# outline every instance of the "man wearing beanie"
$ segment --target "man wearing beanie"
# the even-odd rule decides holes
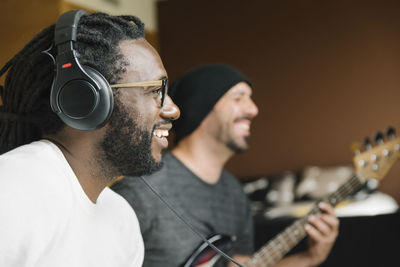
[[[235,241],[230,253],[240,263],[245,263],[253,252],[253,223],[248,201],[239,182],[229,173],[224,168],[225,163],[236,153],[247,150],[251,121],[258,113],[258,109],[252,99],[252,85],[244,75],[230,66],[222,64],[208,64],[191,69],[180,77],[170,88],[171,97],[181,110],[181,118],[174,123],[175,141],[176,145],[172,151],[165,154],[163,158],[164,166],[160,171],[150,176],[145,177],[156,189],[164,197],[206,238],[214,234],[223,234],[233,237]],[[202,242],[199,238],[174,215],[147,187],[141,180],[133,177],[125,177],[111,187],[129,201],[138,216],[145,245],[145,258],[143,266],[148,267],[166,266],[171,267],[183,266],[185,262]],[[319,206],[326,213],[312,217],[306,227],[309,238],[309,249],[305,252],[286,257],[277,264],[280,266],[314,266],[323,262],[329,254],[338,233],[338,220],[333,214],[333,208],[325,203]],[[236,266],[232,263],[228,263],[221,259],[215,266]]]

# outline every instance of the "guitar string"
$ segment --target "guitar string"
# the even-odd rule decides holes
[[[307,217],[297,220],[294,224],[290,226],[286,229],[273,240],[263,247],[259,252],[254,258],[257,256],[261,256],[261,258],[268,254],[268,250],[270,250],[272,254],[279,255],[277,256],[281,257],[284,251],[290,250],[291,246],[288,246],[288,248],[282,244],[278,244],[281,243],[291,243],[291,245],[297,244],[296,239],[290,238],[293,237],[290,232],[293,232],[292,228],[296,228],[303,227],[306,222]],[[335,197],[335,202],[342,199],[345,196],[355,191],[359,187],[363,185],[363,184],[359,179],[357,175],[353,175],[346,183],[339,187],[339,189],[329,196],[327,197],[328,203],[331,198]],[[305,230],[302,228],[295,230],[303,232],[299,236],[304,236]],[[283,241],[279,241],[279,238],[283,239]],[[313,214],[312,210],[309,212]],[[282,247],[285,249],[278,249]],[[274,243],[279,243],[275,245]],[[269,249],[266,248],[269,247]]]
[[[286,229],[267,245],[259,254],[263,255],[267,253],[268,251],[267,247],[271,247],[270,248],[274,253],[277,249],[278,252],[282,251],[279,247],[284,247],[284,251],[286,246],[283,246],[280,243],[294,243],[292,238],[289,238],[293,235],[290,233],[295,231],[291,229],[295,229],[300,232],[306,220],[303,217],[302,219],[297,221]],[[345,188],[342,188],[338,190],[342,190]],[[301,229],[296,229],[296,228],[300,228]],[[283,238],[283,241],[279,241],[282,240]],[[276,244],[274,243],[278,243],[278,244]]]
[[[147,181],[145,179],[143,176],[140,176],[141,179],[153,193],[157,196],[159,200],[161,200],[168,209],[176,215],[178,219],[182,221],[185,225],[203,241],[209,246],[213,249],[219,254],[228,260],[234,263],[238,266],[240,267],[244,267],[244,266],[240,264],[228,255],[215,246],[198,232],[190,222],[189,224],[189,219],[185,218],[177,212],[167,200],[163,198],[153,186]]]
[[[301,235],[297,233],[296,236],[300,237],[300,236],[304,237],[305,231],[302,227],[304,226],[307,217],[301,219],[296,221],[293,225],[284,230],[284,232],[278,235],[278,237],[273,240],[266,245],[261,250],[256,256],[251,259],[256,264],[260,263],[261,260],[266,260],[268,264],[273,264],[277,262],[284,254],[290,250],[292,246],[298,243],[298,240],[294,239],[291,234],[293,227],[297,231],[301,231]],[[354,175],[335,192],[325,199],[332,204],[336,204],[340,199],[340,201],[347,195],[356,191],[361,188],[364,183],[361,181],[357,175]],[[279,244],[280,242],[285,244],[285,243],[290,245],[286,248],[283,244]],[[311,210],[309,214],[315,212],[319,212],[316,210]],[[266,254],[267,256],[269,250],[270,252],[269,258],[265,258]],[[283,239],[283,241],[279,241],[279,238]],[[299,223],[301,228],[297,229],[299,225]],[[334,203],[329,201],[331,199]],[[272,261],[270,260],[272,257]]]

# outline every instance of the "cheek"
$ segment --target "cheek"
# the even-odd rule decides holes
[[[123,104],[131,117],[141,129],[150,133],[153,129],[155,123],[158,117],[159,111],[152,106],[152,102],[146,98],[142,96],[138,95],[126,94],[125,96],[121,94],[121,98],[126,98],[122,100]]]
[[[143,109],[145,110],[141,110],[140,117],[141,122],[143,127],[152,134],[153,129],[156,124],[159,120],[159,112],[156,111],[158,110],[148,109]]]

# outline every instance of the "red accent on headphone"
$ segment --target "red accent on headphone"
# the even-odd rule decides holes
[[[66,63],[62,65],[63,70],[64,69],[72,66],[72,63]]]

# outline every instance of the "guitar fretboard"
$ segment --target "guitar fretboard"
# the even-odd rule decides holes
[[[339,187],[339,189],[333,193],[317,202],[306,216],[297,220],[265,245],[257,252],[253,256],[250,260],[246,262],[244,266],[249,267],[273,266],[275,264],[288,252],[306,236],[306,233],[304,227],[307,222],[310,215],[322,213],[318,207],[320,201],[329,203],[333,206],[337,205],[341,201],[350,194],[359,190],[364,185],[364,181],[360,180],[357,175],[353,175],[349,180]]]

